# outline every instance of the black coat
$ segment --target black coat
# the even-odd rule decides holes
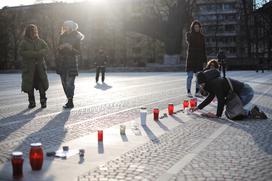
[[[59,45],[61,45],[67,43],[71,45],[72,45],[72,49],[64,48],[63,49],[59,49],[58,53],[58,57],[56,61],[57,71],[58,74],[64,74],[68,73],[71,76],[77,76],[78,74],[78,58],[80,54],[80,42],[83,38],[83,35],[77,31],[74,31],[70,33],[69,34],[65,33],[60,36]]]
[[[187,32],[186,37],[188,45],[187,55],[186,60],[186,69],[187,73],[189,71],[197,72],[203,70],[203,64],[207,62],[207,59],[205,47],[205,40],[203,34],[194,32]]]
[[[197,107],[200,109],[202,109],[210,103],[214,98],[216,96],[218,101],[217,110],[216,116],[221,117],[224,109],[226,97],[227,96],[229,91],[230,91],[230,88],[226,79],[221,77],[217,77],[219,78],[216,78],[207,82],[204,89],[209,93],[209,96]],[[245,84],[237,80],[231,79],[230,80],[233,86],[235,92],[239,95]]]

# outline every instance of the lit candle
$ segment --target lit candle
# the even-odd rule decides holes
[[[172,115],[174,111],[174,107],[173,103],[169,103],[168,106],[168,111],[169,115]]]
[[[183,109],[188,108],[189,104],[188,100],[184,100],[183,105]]]
[[[159,120],[159,109],[158,108],[154,108],[153,110],[154,120],[157,121]]]
[[[13,152],[12,155],[11,163],[12,163],[13,174],[13,178],[15,179],[19,179],[23,177],[23,164],[24,160],[23,157],[23,153],[21,152]]]
[[[103,130],[98,130],[98,141],[101,141],[102,143],[103,139]]]
[[[125,134],[126,126],[124,125],[120,125],[120,134],[125,135],[126,133]]]
[[[195,99],[191,99],[190,102],[190,106],[191,108],[195,108],[196,107],[196,103]]]
[[[41,170],[43,163],[43,155],[42,144],[40,143],[32,143],[31,146],[29,154],[30,165],[31,165],[32,170]]]

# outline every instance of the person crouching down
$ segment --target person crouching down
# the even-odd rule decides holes
[[[229,94],[229,92],[231,89],[227,79],[222,77],[218,77],[211,79],[207,79],[207,75],[210,75],[209,76],[214,73],[218,75],[218,70],[208,70],[203,72],[199,72],[197,75],[197,79],[201,89],[207,92],[208,93],[208,97],[200,104],[195,108],[191,111],[195,111],[199,109],[202,109],[212,102],[211,101],[214,99],[215,95],[216,96],[218,101],[216,114],[210,113],[209,112],[206,116],[213,118],[221,117],[224,109],[224,107],[226,104],[226,99]],[[243,106],[247,105],[252,99],[254,95],[254,92],[252,88],[248,84],[240,82],[240,81],[229,78],[233,88],[233,90],[238,96]],[[244,109],[243,114],[240,115],[232,119],[241,119],[245,118],[260,119],[267,119],[267,117],[264,112],[260,111],[258,107],[254,106],[250,111]]]
[[[58,51],[58,58],[56,62],[57,70],[57,74],[59,74],[61,78],[63,89],[68,100],[68,102],[62,107],[66,109],[72,108],[74,107],[73,100],[74,93],[75,87],[74,83],[75,81],[75,77],[78,76],[78,57],[80,54],[80,43],[82,39],[83,41],[84,35],[77,31],[78,27],[78,24],[72,21],[65,21],[63,24],[62,29],[62,33],[60,37]]]

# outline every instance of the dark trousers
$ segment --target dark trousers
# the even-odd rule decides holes
[[[263,64],[260,64],[256,65],[256,71],[257,73],[260,69],[261,70],[263,74],[264,72],[264,68]]]
[[[96,81],[97,83],[99,79],[99,75],[101,71],[102,77],[102,82],[104,82],[105,78],[105,66],[97,66],[96,69]]]
[[[41,87],[39,89],[40,98],[40,102],[45,102],[47,98],[46,99],[46,94],[45,90]],[[34,87],[32,90],[28,92],[28,96],[29,102],[35,102]]]
[[[63,89],[67,98],[70,99],[68,98],[73,98],[74,94],[75,86],[74,81],[75,83],[75,76],[71,76],[67,73],[62,74],[60,75],[62,83]]]
[[[33,80],[32,90],[28,92],[28,96],[29,102],[35,102],[35,98],[34,91],[35,88],[39,90],[40,98],[40,102],[45,102],[47,98],[46,97],[46,93],[43,86],[41,82],[41,79],[37,70],[39,69],[36,66],[35,70]]]

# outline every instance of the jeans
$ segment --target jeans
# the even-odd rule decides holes
[[[75,80],[75,76],[69,76],[69,74],[67,73],[63,74],[60,75],[62,83],[63,88],[67,98],[73,98],[74,94],[75,86],[74,84]]]
[[[103,66],[97,66],[96,69],[96,81],[97,83],[99,79],[99,75],[101,71],[102,77],[102,82],[104,82],[105,78],[105,67]]]
[[[187,89],[188,91],[191,90],[191,86],[194,72],[193,71],[189,71],[188,73],[187,71]],[[199,85],[197,81],[196,82],[196,90],[199,90]]]
[[[250,87],[247,83],[246,85],[245,83],[243,88],[239,93],[240,98],[244,106],[248,104],[252,99],[254,95],[254,91],[253,91],[252,87]]]

